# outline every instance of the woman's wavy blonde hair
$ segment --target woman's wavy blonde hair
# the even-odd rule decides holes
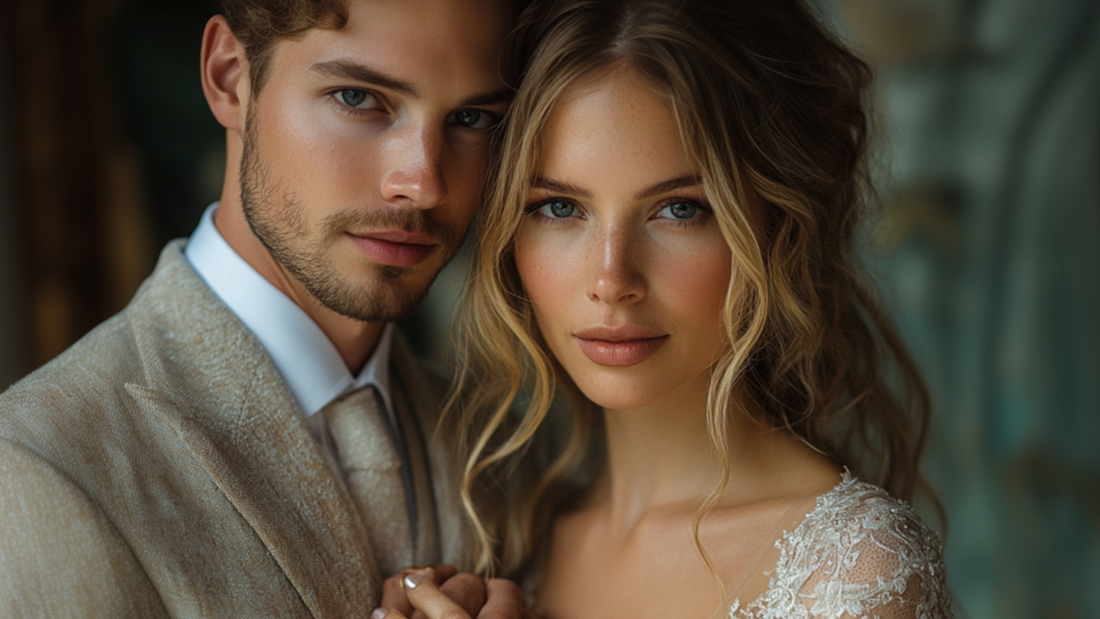
[[[554,514],[578,494],[578,473],[600,463],[602,421],[597,408],[582,395],[545,347],[514,263],[514,239],[539,162],[540,134],[561,95],[580,80],[616,70],[633,70],[668,96],[688,150],[700,169],[704,189],[732,254],[734,267],[722,317],[730,345],[713,369],[707,413],[710,439],[723,464],[715,490],[701,503],[694,526],[714,506],[730,477],[727,418],[743,411],[746,398],[770,426],[780,428],[900,497],[909,499],[922,483],[917,464],[928,426],[929,398],[914,364],[860,276],[855,244],[867,198],[865,90],[870,80],[870,68],[832,37],[799,0],[553,0],[532,5],[522,16],[507,53],[526,69],[498,146],[502,161],[489,185],[466,302],[460,309],[457,379],[442,426],[457,435],[466,455],[462,497],[478,542],[477,570],[512,575],[531,567],[548,535]],[[547,453],[537,438],[559,399],[567,405],[571,420],[565,439]]]

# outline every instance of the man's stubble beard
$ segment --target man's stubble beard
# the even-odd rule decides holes
[[[364,322],[386,322],[405,317],[420,303],[438,274],[438,270],[417,290],[402,283],[403,276],[410,275],[413,268],[374,264],[364,268],[363,276],[356,280],[338,273],[328,250],[349,230],[382,229],[399,228],[427,233],[439,241],[444,258],[439,268],[453,256],[461,242],[454,230],[434,220],[428,211],[412,208],[391,208],[379,211],[347,209],[330,214],[318,222],[316,231],[311,231],[302,200],[293,193],[281,189],[260,157],[257,142],[257,128],[253,110],[249,110],[244,133],[240,174],[242,208],[250,228],[276,261],[324,307],[345,317]]]

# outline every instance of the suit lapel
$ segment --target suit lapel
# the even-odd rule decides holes
[[[419,424],[403,389],[394,390],[394,403],[396,415],[401,427],[413,482],[414,495],[417,505],[417,532],[414,542],[415,563],[425,565],[437,563],[440,556],[439,539],[434,497],[432,492],[431,475],[429,471]]]
[[[213,295],[182,257],[182,244],[168,246],[155,273],[130,308],[136,338],[149,380],[147,386],[126,386],[139,404],[173,428],[222,492],[255,531],[315,617],[363,616],[375,607],[381,583],[364,526],[346,489],[337,481],[315,441],[310,436],[287,388],[263,349],[236,317]]]
[[[453,443],[442,439],[436,429],[441,411],[446,385],[440,380],[432,381],[420,367],[402,338],[395,337],[391,360],[395,385],[395,406],[402,422],[416,483],[420,521],[417,554],[419,561],[431,561],[420,557],[438,557],[441,561],[454,564],[465,570],[471,569],[467,552],[469,537],[459,492],[462,468]]]

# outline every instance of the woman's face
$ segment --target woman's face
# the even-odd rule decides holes
[[[657,403],[688,385],[706,388],[709,377],[707,370],[728,343],[721,325],[721,312],[731,275],[731,254],[704,195],[699,173],[682,144],[670,103],[633,72],[619,71],[573,85],[557,103],[542,136],[540,166],[516,240],[516,263],[541,331],[554,355],[587,397],[606,409],[634,409]]]

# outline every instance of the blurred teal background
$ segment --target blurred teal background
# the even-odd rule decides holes
[[[821,16],[876,66],[877,151],[876,175],[883,208],[869,229],[866,253],[877,284],[930,382],[936,405],[932,439],[924,464],[948,514],[947,558],[950,582],[962,615],[975,618],[1100,618],[1100,0],[822,0]],[[203,23],[217,8],[211,0],[9,0],[0,13],[0,390],[54,355],[126,303],[168,239],[189,234],[205,205],[218,196],[224,158],[221,132],[205,107],[198,81],[198,53]],[[449,312],[461,287],[462,268],[448,268],[420,311],[405,324],[425,355],[446,360]]]
[[[973,617],[1100,617],[1100,3],[1090,0],[1029,1],[1023,0],[845,0],[840,6],[846,31],[878,65],[877,98],[884,150],[878,176],[885,211],[868,250],[881,287],[931,386],[936,401],[933,437],[924,467],[948,510],[947,557],[951,585],[965,611]]]

